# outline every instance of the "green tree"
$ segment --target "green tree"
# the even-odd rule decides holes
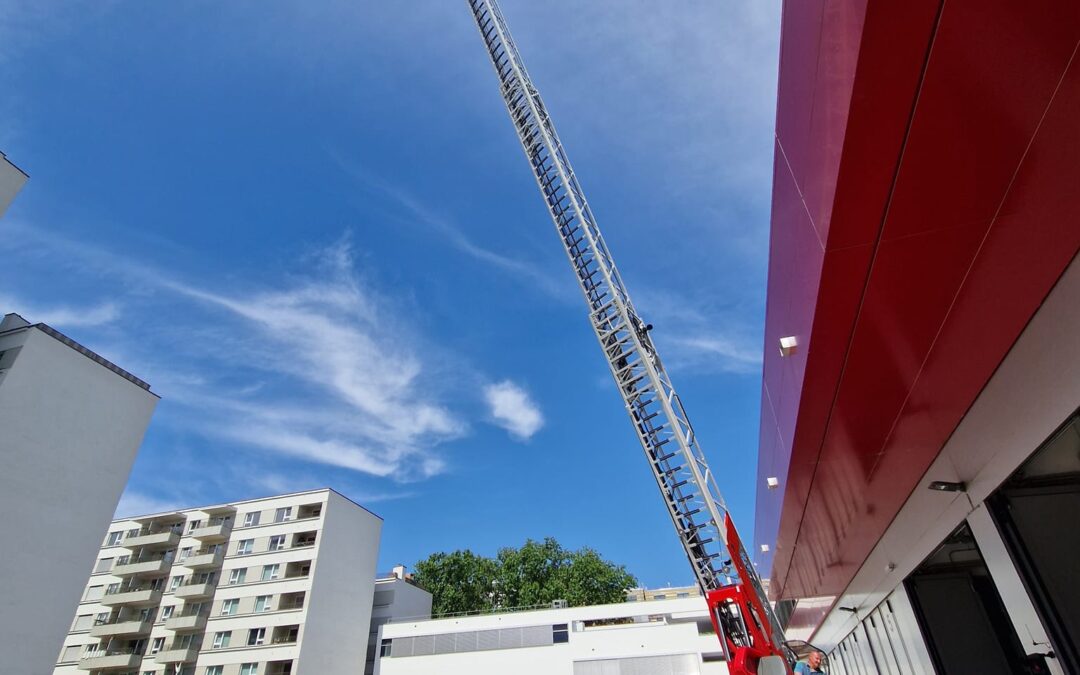
[[[435,554],[415,565],[417,583],[433,594],[433,613],[484,611],[549,603],[557,599],[566,599],[571,606],[611,603],[624,601],[624,591],[637,585],[637,579],[622,566],[603,559],[596,551],[587,547],[574,551],[565,549],[553,538],[546,538],[541,542],[528,540],[519,548],[502,548],[495,559],[478,556],[468,551]]]
[[[494,608],[494,594],[497,566],[495,560],[474,554],[468,550],[460,550],[449,553],[436,553],[415,564],[414,581],[433,595],[432,614],[488,610]]]

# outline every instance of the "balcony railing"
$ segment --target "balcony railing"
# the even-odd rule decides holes
[[[136,617],[112,618],[105,620],[96,620],[89,632],[90,637],[106,637],[126,635],[133,635],[149,633],[152,627],[152,621],[150,617]]]
[[[189,579],[175,588],[174,593],[175,597],[180,598],[195,598],[213,594],[217,582],[213,580],[198,581],[198,580]]]
[[[233,526],[231,520],[219,520],[212,520],[208,523],[196,528],[190,532],[191,536],[197,539],[204,540],[221,540],[226,539]]]
[[[117,576],[148,575],[157,574],[167,570],[171,565],[173,560],[172,556],[155,556],[145,556],[116,563],[113,568],[112,573]]]
[[[201,628],[205,625],[206,621],[210,614],[209,609],[205,609],[198,612],[186,612],[169,617],[165,623],[165,629],[178,631],[183,630],[193,630]]]
[[[131,650],[109,650],[84,653],[79,662],[79,670],[88,670],[131,669],[138,667],[142,659],[141,654]]]
[[[132,605],[150,605],[159,603],[162,593],[162,588],[153,588],[147,585],[129,585],[105,593],[100,602],[105,605],[110,606],[127,604]]]
[[[200,650],[199,645],[194,645],[182,646],[173,644],[155,655],[155,661],[158,663],[180,663],[193,662],[197,657]]]
[[[122,543],[122,545],[128,548],[133,548],[147,546],[168,546],[175,545],[179,540],[181,535],[179,531],[168,528],[143,528],[138,534],[126,537]]]
[[[215,566],[219,565],[223,559],[224,555],[224,550],[220,548],[216,550],[201,549],[191,554],[183,560],[178,562],[181,565],[191,568],[195,568]]]

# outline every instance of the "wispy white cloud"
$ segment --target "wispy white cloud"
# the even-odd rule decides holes
[[[193,505],[185,500],[183,495],[175,499],[168,496],[153,496],[128,489],[122,495],[115,512],[114,518],[125,518],[166,512],[184,508],[189,508]]]
[[[655,327],[652,338],[670,370],[690,370],[707,373],[723,372],[737,374],[760,374],[762,357],[759,328],[754,328],[747,320],[747,310],[742,307],[717,307],[707,301],[689,298],[674,292],[656,290],[639,294],[637,307]]]
[[[485,386],[484,395],[490,409],[490,413],[496,424],[505,429],[518,439],[527,440],[540,430],[544,423],[542,412],[526,391],[509,380]]]
[[[121,314],[120,307],[114,302],[102,302],[78,308],[67,306],[43,306],[7,295],[0,295],[0,313],[16,312],[32,323],[42,322],[58,328],[73,327],[87,327],[100,326],[114,322]]]
[[[63,253],[67,264],[97,275],[108,274],[144,295],[127,299],[147,303],[137,309],[140,317],[162,313],[163,304],[176,304],[166,325],[150,324],[139,342],[117,336],[105,351],[124,354],[123,362],[145,375],[172,406],[172,415],[206,437],[260,448],[281,456],[401,481],[423,479],[446,471],[446,461],[438,455],[437,447],[468,432],[466,413],[452,410],[438,401],[439,384],[430,359],[438,357],[440,371],[453,367],[406,324],[412,306],[362,281],[348,236],[305,257],[306,265],[276,287],[259,286],[242,290],[213,288],[213,282],[188,283],[169,270],[133,261],[93,245],[19,225],[23,243]],[[27,318],[89,323],[110,319],[117,309],[103,306],[94,313],[41,312]]]
[[[479,261],[512,275],[551,296],[566,298],[572,289],[570,284],[561,282],[553,275],[528,262],[477,244],[472,240],[450,219],[434,211],[406,190],[374,175],[354,162],[347,160],[332,152],[331,154],[340,167],[364,187],[374,190],[392,201],[410,220],[435,232],[459,251]],[[538,201],[536,208],[541,210],[542,206]]]

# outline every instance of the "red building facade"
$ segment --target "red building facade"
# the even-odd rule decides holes
[[[839,644],[861,632],[876,673],[915,670],[876,652],[865,621],[890,597],[909,609],[923,642],[922,667],[952,673],[951,638],[933,635],[933,597],[915,589],[938,549],[971,529],[985,568],[1001,566],[987,554],[1003,541],[1010,562],[1020,556],[991,505],[1036,451],[1062,431],[1080,404],[1080,389],[1068,380],[1079,372],[1080,310],[1080,58],[1080,4],[1072,0],[973,0],[881,2],[862,0],[787,0],[783,14],[763,384],[755,560],[777,599],[798,599],[790,630],[834,651],[833,668],[845,669]],[[1034,608],[1045,640],[1019,635],[1022,654],[1005,655],[1012,670],[1055,648],[1047,667],[1073,673],[1076,635],[1067,616],[1080,609],[1039,607],[1038,571],[1015,572],[1030,604],[1004,602],[1008,618]],[[1014,596],[1016,589],[994,577],[998,596]],[[927,490],[933,481],[952,483],[953,493]],[[779,340],[794,337],[796,348],[783,356]],[[897,651],[885,638],[877,652]],[[1006,448],[992,450],[1005,434]]]

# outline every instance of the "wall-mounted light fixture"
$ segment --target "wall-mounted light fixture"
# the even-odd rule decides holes
[[[768,544],[761,544],[760,547],[762,553],[766,553],[769,552],[770,548]]]
[[[779,485],[779,481],[777,477],[768,477],[766,482],[768,489],[776,489]]]
[[[797,341],[795,336],[787,336],[785,337],[781,337],[779,341],[780,353],[782,357],[790,356],[796,353]]]
[[[928,486],[929,489],[943,492],[966,492],[966,483],[961,481],[954,482],[950,481],[932,481]]]

